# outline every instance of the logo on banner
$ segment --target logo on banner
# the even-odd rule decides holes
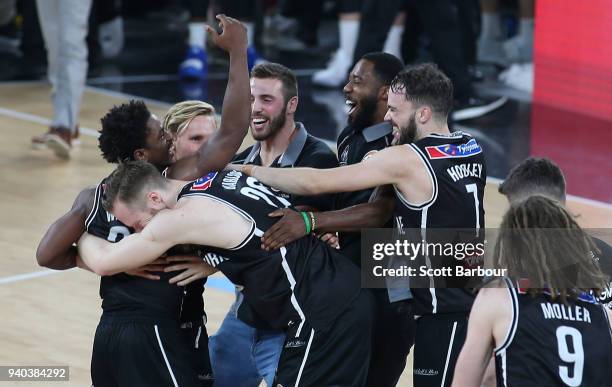
[[[472,139],[466,143],[458,145],[448,144],[433,146],[426,147],[425,149],[430,159],[459,158],[469,157],[478,154],[482,152],[482,149],[475,139]]]
[[[213,179],[215,178],[218,173],[219,172],[211,172],[205,176],[201,177],[194,182],[191,188],[191,191],[203,191],[209,189],[212,184]]]

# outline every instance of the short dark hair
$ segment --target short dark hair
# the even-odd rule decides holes
[[[396,93],[403,92],[407,100],[419,106],[424,105],[429,105],[437,117],[446,119],[452,108],[453,102],[453,86],[451,81],[435,64],[429,63],[409,66],[403,69],[393,80],[391,84],[391,90]]]
[[[398,73],[402,70],[404,66],[401,60],[395,56],[391,54],[383,52],[372,52],[364,55],[359,59],[366,60],[373,64],[373,71],[375,75],[384,86],[389,86]]]
[[[298,96],[298,85],[296,76],[290,69],[283,65],[278,63],[267,62],[256,65],[251,71],[251,78],[268,79],[276,79],[280,80],[283,86],[283,94],[286,103],[293,97]]]
[[[100,132],[99,141],[99,147],[105,160],[112,163],[117,163],[122,161],[133,160],[133,153],[137,149],[146,147],[146,139],[149,131],[147,124],[151,114],[143,101],[139,100],[130,100],[129,102],[113,107],[101,120],[102,127]]]
[[[113,203],[118,199],[129,205],[138,201],[144,189],[151,186],[159,187],[164,185],[166,181],[162,176],[157,168],[148,162],[137,160],[139,161],[129,161],[124,163],[120,163],[116,169],[111,173],[105,181],[105,189],[102,201],[103,206],[107,211],[111,212],[113,207]]]
[[[510,198],[526,198],[530,196],[538,194],[547,196],[559,201],[565,202],[566,190],[566,184],[564,176],[560,168],[548,158],[533,158],[531,157],[526,159],[511,170],[506,179],[499,185],[498,192]]]

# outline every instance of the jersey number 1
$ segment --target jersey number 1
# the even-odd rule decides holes
[[[474,183],[470,184],[467,184],[465,187],[467,192],[473,194],[475,205],[475,210],[476,228],[478,229],[480,228],[479,211],[479,205],[480,205],[478,197],[478,192],[477,185]]]

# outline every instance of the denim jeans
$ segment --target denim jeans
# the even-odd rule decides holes
[[[262,379],[266,381],[267,386],[272,386],[277,366],[285,340],[285,332],[274,330],[259,330],[244,323],[237,318],[237,311],[241,294],[230,309],[217,333],[209,338],[209,347],[211,363],[215,380],[214,387],[258,387]]]

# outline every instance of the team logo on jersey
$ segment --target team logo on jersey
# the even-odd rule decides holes
[[[469,157],[478,154],[482,152],[482,149],[475,139],[470,139],[467,143],[458,145],[448,144],[433,146],[426,147],[425,149],[430,159],[459,158]]]
[[[213,179],[217,176],[218,172],[211,172],[205,176],[201,177],[194,182],[191,188],[192,191],[203,191],[209,189],[212,184]]]

